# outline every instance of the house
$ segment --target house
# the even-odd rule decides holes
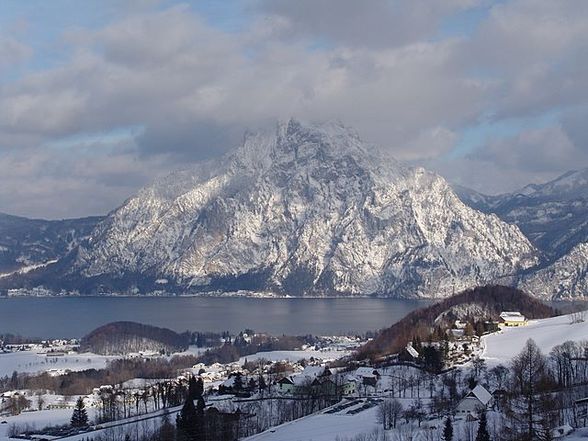
[[[476,414],[488,408],[492,401],[492,396],[482,385],[477,385],[474,389],[469,392],[459,403],[456,409],[456,414],[459,415]]]
[[[374,386],[375,387],[377,383],[380,378],[380,372],[376,369],[369,367],[361,367],[356,370],[355,375],[364,385]]]
[[[511,312],[505,311],[500,313],[499,320],[499,324],[506,327],[514,327],[523,326],[527,324],[527,318],[519,312]]]
[[[584,397],[575,401],[575,412],[577,419],[581,422],[584,427],[588,424],[588,397]]]
[[[291,376],[289,376],[281,379],[277,382],[278,388],[281,393],[292,394],[294,393],[294,382]]]
[[[345,396],[355,394],[357,390],[357,384],[358,380],[356,376],[351,375],[347,375],[341,387],[341,394]]]
[[[329,368],[324,366],[307,366],[300,374],[293,376],[285,377],[278,381],[278,387],[280,392],[292,394],[302,394],[306,393],[310,390],[314,390],[318,389],[320,385],[330,378],[332,374]],[[323,389],[322,385],[319,389]]]
[[[415,360],[419,358],[420,355],[418,351],[413,347],[411,342],[409,342],[405,348],[406,351],[411,358]]]

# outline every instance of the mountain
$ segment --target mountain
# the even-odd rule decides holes
[[[494,213],[508,223],[516,224],[535,246],[541,250],[550,259],[561,257],[572,249],[579,243],[588,242],[588,169],[577,171],[571,171],[545,184],[532,184],[512,193],[495,196],[484,195],[463,187],[456,186],[455,190],[459,197],[467,204],[476,209],[486,213]]]
[[[96,225],[103,218],[97,217],[91,217],[79,219],[58,220],[52,221],[24,218],[0,213],[0,278],[5,277],[15,272],[26,272],[38,267],[54,262],[64,256],[78,245],[83,240],[88,237]]]
[[[509,225],[494,216],[481,213],[463,204],[444,179],[423,169],[404,166],[362,142],[354,131],[336,123],[310,125],[291,120],[270,133],[248,134],[240,147],[220,159],[199,164],[191,169],[174,173],[145,188],[100,222],[89,238],[59,262],[11,281],[25,287],[40,284],[92,293],[113,291],[140,292],[159,290],[178,292],[232,291],[240,289],[278,292],[296,295],[379,295],[397,297],[447,296],[458,290],[516,273],[537,263],[537,252],[516,226]]]
[[[456,187],[456,192],[464,202],[474,208],[486,213],[494,213],[506,222],[517,225],[528,238],[542,253],[542,261],[540,266],[532,271],[523,273],[518,283],[524,289],[528,289],[536,295],[545,298],[570,298],[586,296],[588,283],[587,269],[588,263],[588,176],[588,168],[577,171],[571,171],[545,184],[533,184],[513,193],[494,196],[487,196],[462,187]]]

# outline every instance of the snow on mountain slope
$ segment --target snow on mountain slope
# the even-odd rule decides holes
[[[517,225],[529,239],[543,254],[542,263],[529,275],[526,271],[521,278],[520,287],[544,298],[561,298],[584,297],[588,294],[588,275],[586,270],[588,258],[588,248],[584,245],[588,244],[588,169],[577,171],[571,171],[548,183],[528,185],[515,193],[495,196],[488,196],[457,186],[456,191],[465,203],[486,213],[494,213],[506,222]]]
[[[222,160],[172,175],[143,190],[111,215],[92,235],[89,245],[81,249],[75,266],[85,278],[135,273],[173,280],[177,285],[198,290],[247,285],[299,294],[311,292],[334,292],[352,294],[382,293],[397,296],[421,296],[444,295],[530,266],[536,261],[534,249],[516,227],[505,224],[494,216],[487,216],[464,206],[442,178],[425,170],[406,167],[369,149],[353,131],[335,123],[313,126],[291,121],[278,127],[277,133],[249,135],[242,146]]]
[[[74,248],[89,235],[101,218],[97,217],[91,217],[79,219],[57,220],[52,221],[37,219],[32,219],[0,213],[0,274],[7,275],[17,272],[27,272],[34,268],[48,264],[61,257]]]
[[[458,186],[455,189],[461,200],[470,206],[486,213],[494,213],[506,222],[517,225],[526,236],[550,259],[557,259],[571,250],[579,243],[588,241],[588,168],[578,171],[570,171],[555,179],[544,184],[531,184],[519,190],[509,194],[490,196],[479,193],[473,190]]]
[[[540,269],[522,277],[519,287],[525,291],[546,299],[568,299],[588,295],[588,243],[581,243],[572,249],[571,251],[548,266]]]
[[[482,338],[486,347],[484,352],[483,357],[488,363],[493,365],[501,363],[506,364],[514,357],[520,353],[528,339],[533,339],[544,354],[548,354],[553,347],[568,341],[581,341],[588,340],[588,321],[579,323],[571,324],[571,319],[569,315],[564,315],[556,317],[530,321],[527,326],[516,328],[507,328],[498,333],[492,334]]]
[[[293,120],[279,125],[275,132],[247,135],[242,146],[224,157],[169,176],[142,190],[99,224],[87,243],[82,245],[70,265],[62,265],[61,281],[90,291],[100,289],[155,289],[154,280],[165,279],[177,290],[203,291],[245,289],[272,290],[294,294],[375,294],[403,297],[447,296],[456,291],[516,273],[537,263],[536,251],[516,226],[506,224],[493,215],[485,215],[466,206],[459,200],[444,179],[423,169],[404,166],[363,143],[354,131],[339,124],[305,125]]]

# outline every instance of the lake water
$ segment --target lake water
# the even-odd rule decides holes
[[[106,297],[36,298],[0,298],[0,333],[12,333],[30,337],[53,338],[78,338],[99,326],[114,321],[133,321],[172,329],[179,332],[187,330],[196,331],[223,331],[238,332],[247,328],[276,335],[286,334],[291,335],[331,335],[364,332],[390,326],[415,309],[430,303],[426,301],[387,299],[357,298],[302,299],[298,298],[279,299],[191,297]]]

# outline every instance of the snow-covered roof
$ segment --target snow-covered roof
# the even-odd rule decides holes
[[[327,367],[323,366],[306,366],[300,374],[292,377],[290,377],[295,385],[304,385],[310,383],[315,379],[324,375],[327,374]]]
[[[406,347],[407,352],[414,358],[418,358],[419,356],[419,352],[413,347],[411,343],[408,343]]]
[[[484,388],[483,386],[479,385],[478,385],[467,395],[469,396],[473,396],[475,397],[485,406],[489,403],[492,398],[492,396],[489,391]]]
[[[506,321],[518,322],[522,322],[526,320],[525,316],[518,312],[510,311],[512,312],[506,311],[500,313],[500,318]]]
[[[357,376],[366,377],[371,377],[375,375],[379,375],[378,371],[372,367],[360,367],[356,370],[356,374]]]

